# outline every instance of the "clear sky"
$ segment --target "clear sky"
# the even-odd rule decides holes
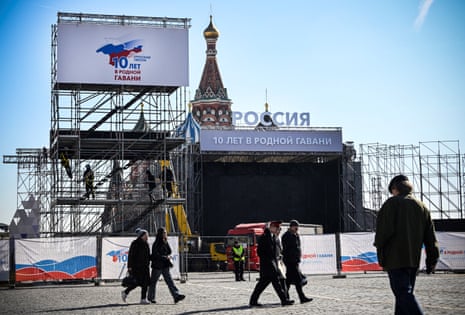
[[[360,144],[373,143],[410,145],[425,141],[459,140],[463,155],[465,146],[465,2],[461,0],[290,0],[286,1],[154,0],[108,1],[100,0],[0,0],[0,29],[3,45],[0,51],[1,68],[0,101],[0,156],[14,154],[17,148],[39,148],[49,146],[50,112],[50,89],[51,25],[56,23],[58,12],[72,12],[190,18],[192,26],[189,32],[190,88],[192,98],[198,85],[205,60],[206,47],[203,32],[209,22],[210,13],[220,34],[217,44],[217,57],[224,85],[227,89],[235,111],[263,111],[267,93],[270,111],[299,112],[311,112],[311,125],[321,127],[343,127],[343,141],[354,141],[357,149]],[[0,222],[9,224],[16,209],[16,165],[0,163]]]

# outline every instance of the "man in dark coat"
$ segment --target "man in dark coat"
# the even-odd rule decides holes
[[[135,277],[137,281],[136,283],[128,287],[120,293],[124,303],[129,293],[138,286],[141,286],[141,304],[151,304],[147,299],[147,291],[150,281],[149,262],[150,264],[150,249],[148,243],[148,233],[145,229],[136,229],[137,237],[138,238],[131,243],[128,255],[128,270],[129,274]]]
[[[292,283],[294,284],[299,297],[301,303],[306,303],[312,301],[312,299],[305,296],[302,288],[302,284],[304,280],[304,278],[300,270],[299,266],[301,259],[301,246],[300,237],[298,233],[299,224],[297,220],[291,220],[289,229],[284,234],[282,237],[283,255],[283,260],[286,267],[286,285],[287,291]]]
[[[281,283],[284,277],[279,269],[278,264],[281,254],[281,246],[279,240],[279,234],[281,221],[274,221],[269,223],[269,228],[265,228],[264,233],[259,239],[258,244],[257,252],[260,259],[260,277],[251,296],[249,306],[254,307],[263,306],[257,302],[260,295],[271,282],[274,289],[280,298],[282,307],[283,306],[295,304],[293,300],[289,300],[286,296],[285,291]]]
[[[383,204],[377,216],[375,243],[377,248],[378,262],[388,273],[391,289],[395,297],[395,314],[424,314],[413,293],[423,245],[426,253],[426,273],[433,272],[439,257],[439,249],[431,216],[426,206],[412,195],[413,186],[405,175],[397,175],[391,181],[387,189],[393,196]]]

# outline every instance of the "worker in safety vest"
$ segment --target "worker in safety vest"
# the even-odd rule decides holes
[[[86,193],[85,194],[85,199],[89,199],[92,194],[92,198],[95,199],[94,185],[94,173],[91,168],[89,164],[86,165],[86,169],[84,172],[83,176],[83,180],[85,184]]]
[[[244,269],[245,255],[245,251],[242,245],[241,246],[237,240],[236,240],[233,247],[232,248],[232,254],[234,263],[235,275],[236,281],[245,281],[244,276],[243,278]]]

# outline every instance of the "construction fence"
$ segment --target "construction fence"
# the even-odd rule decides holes
[[[0,239],[0,282],[9,282],[11,286],[19,282],[39,282],[50,281],[57,282],[78,280],[101,281],[118,281],[125,277],[127,272],[127,256],[133,237],[111,237],[90,236],[84,237],[43,238],[23,239]],[[374,233],[354,233],[311,235],[301,235],[302,255],[301,268],[303,273],[308,275],[321,274],[333,274],[376,271],[381,271],[377,259],[376,250],[373,245]],[[437,232],[441,256],[436,270],[453,271],[465,271],[465,232]],[[187,280],[187,268],[188,259],[182,237],[169,235],[168,240],[173,252],[174,266],[171,271],[174,278],[183,281]],[[423,271],[425,267],[423,251],[420,267]]]

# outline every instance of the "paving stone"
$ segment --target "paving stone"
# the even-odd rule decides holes
[[[264,291],[259,300],[265,306],[261,308],[249,308],[248,304],[250,296],[256,283],[257,273],[246,274],[248,281],[236,282],[232,272],[221,272],[217,273],[190,273],[186,283],[175,282],[178,288],[187,298],[175,304],[164,281],[159,281],[157,288],[156,304],[140,305],[140,287],[129,293],[126,304],[122,302],[120,293],[123,289],[118,282],[107,282],[97,286],[93,284],[75,284],[18,286],[14,289],[0,288],[0,314],[94,314],[193,314],[325,314],[393,314],[394,299],[389,287],[388,279],[385,273],[349,274],[344,279],[335,279],[330,275],[308,276],[309,284],[303,288],[307,296],[314,298],[311,303],[299,304],[295,288],[290,289],[291,298],[297,300],[295,305],[282,307],[271,285]],[[438,273],[433,275],[420,274],[417,279],[415,293],[426,314],[465,314],[463,299],[465,295],[465,274]]]

